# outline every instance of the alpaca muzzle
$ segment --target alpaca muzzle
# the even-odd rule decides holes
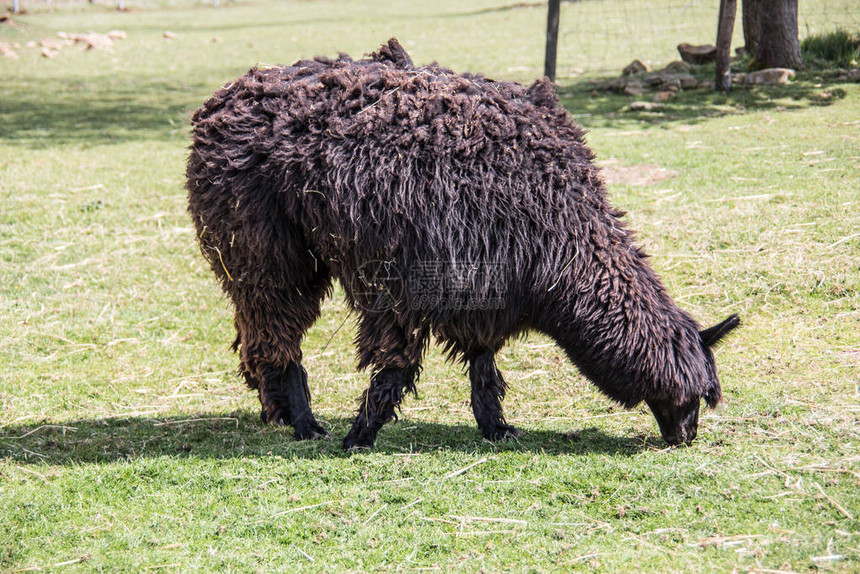
[[[681,405],[665,400],[656,400],[646,401],[657,421],[663,438],[666,443],[673,446],[682,444],[691,445],[697,434],[700,401],[698,399]]]

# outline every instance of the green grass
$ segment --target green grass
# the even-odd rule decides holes
[[[807,64],[838,66],[846,67],[857,66],[860,61],[860,31],[853,33],[843,29],[838,29],[829,33],[813,35],[803,39],[801,43],[801,49],[804,60]]]
[[[420,399],[407,399],[400,421],[383,429],[374,452],[346,456],[338,447],[367,376],[354,372],[353,323],[340,296],[328,301],[304,348],[316,412],[335,440],[295,443],[289,430],[261,426],[257,399],[235,375],[231,311],[195,245],[182,190],[189,115],[211,92],[255,63],[282,63],[319,53],[361,55],[396,34],[419,63],[430,61],[506,79],[530,80],[541,70],[543,8],[496,9],[504,2],[347,1],[230,3],[217,10],[179,1],[124,13],[80,4],[19,16],[17,29],[0,23],[0,41],[22,44],[64,32],[126,30],[113,53],[67,48],[52,60],[22,46],[18,59],[0,59],[0,496],[0,571],[34,568],[94,571],[375,571],[424,569],[468,571],[857,571],[860,556],[860,87],[828,72],[806,72],[788,87],[737,89],[727,95],[685,91],[658,112],[628,113],[629,98],[592,92],[588,82],[566,79],[559,88],[565,107],[590,130],[589,141],[601,160],[615,159],[623,165],[656,164],[678,175],[648,186],[613,185],[611,189],[672,295],[706,325],[737,311],[745,323],[717,353],[727,405],[702,414],[700,436],[691,448],[666,449],[651,415],[643,408],[625,412],[597,393],[543,336],[510,342],[498,362],[511,387],[505,405],[509,420],[527,431],[518,442],[492,444],[482,441],[470,413],[468,382],[462,371],[431,349],[419,387]]]

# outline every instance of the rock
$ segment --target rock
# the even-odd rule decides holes
[[[642,80],[645,85],[649,87],[656,87],[661,85],[663,81],[660,74],[656,73],[651,73],[646,75]]]
[[[8,43],[0,41],[0,55],[7,58],[16,59],[19,57],[17,53],[14,50],[12,45]]]
[[[712,90],[715,88],[715,84],[714,80],[702,80],[698,85],[699,88],[705,90]]]
[[[682,89],[695,89],[698,85],[698,80],[693,76],[689,74],[686,74],[679,77]]]
[[[92,33],[73,36],[75,41],[84,45],[85,50],[99,50],[103,49],[109,51],[113,49],[113,42],[111,38],[104,34]]]
[[[607,82],[602,86],[604,90],[617,92],[622,93],[625,89],[628,83],[628,79],[624,77],[618,77],[611,80]]]
[[[667,73],[665,70],[659,74],[660,84],[664,89],[668,89],[676,91],[682,89],[693,89],[699,84],[695,77],[688,73],[683,73],[679,74]]]
[[[39,45],[41,48],[56,52],[59,52],[63,47],[71,45],[75,42],[69,39],[64,39],[56,40],[48,38],[45,38],[39,41]]]
[[[691,67],[690,64],[683,61],[673,61],[664,68],[664,72],[675,74],[681,74],[688,73]]]
[[[174,33],[169,31],[165,31],[162,36],[166,39],[176,39],[177,35]]]
[[[650,72],[651,70],[650,66],[649,66],[640,60],[636,59],[623,69],[622,74],[625,76],[634,75],[642,73]]]
[[[57,50],[53,50],[49,48],[46,47],[42,47],[41,51],[41,55],[45,58],[49,58],[48,59],[52,58],[58,54],[60,52]]]
[[[677,48],[683,61],[690,64],[701,64],[716,61],[716,47],[710,44],[700,45],[693,45],[686,43],[681,43]]]
[[[834,79],[837,81],[855,81],[860,80],[860,68],[849,68],[847,69],[840,69],[830,72],[829,76],[826,72],[822,72],[822,77],[826,79]]]
[[[672,99],[676,96],[675,92],[671,91],[660,91],[655,94],[653,98],[653,102],[658,103],[663,103],[668,101]]]
[[[76,43],[83,45],[85,50],[105,50],[112,51],[114,45],[113,40],[126,38],[126,32],[119,30],[113,30],[105,34],[91,32],[83,34],[72,34],[61,31],[56,34],[59,40],[43,39],[38,43],[42,48],[46,48],[50,51],[57,52],[63,47],[72,45]]]
[[[659,109],[662,107],[659,103],[640,101],[634,101],[629,104],[628,109],[631,111],[654,111]]]
[[[623,91],[624,94],[633,96],[637,96],[642,94],[646,91],[641,81],[637,80],[632,80],[628,82]]]
[[[676,92],[681,90],[682,85],[680,79],[675,77],[664,79],[662,86],[663,91],[667,91]]]
[[[787,68],[769,68],[746,74],[742,82],[747,85],[770,85],[787,84],[789,80],[795,76],[795,71]]]

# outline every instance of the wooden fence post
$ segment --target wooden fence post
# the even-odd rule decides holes
[[[556,75],[556,65],[557,53],[558,33],[560,13],[560,0],[549,0],[548,5],[548,13],[546,39],[546,46],[544,75],[554,82]]]
[[[720,5],[717,38],[716,46],[715,89],[721,92],[728,92],[731,88],[732,83],[730,66],[731,48],[731,43],[736,13],[736,0],[721,0]]]

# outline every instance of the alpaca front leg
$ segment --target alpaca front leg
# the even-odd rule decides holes
[[[264,370],[264,379],[259,387],[259,396],[262,407],[261,420],[265,423],[293,426],[295,438],[299,440],[314,438],[326,438],[330,434],[318,424],[312,412],[310,404],[310,393],[307,381],[307,373],[301,365],[291,361],[285,369],[271,365]]]
[[[349,450],[369,449],[373,447],[378,432],[386,422],[397,418],[396,411],[405,394],[409,392],[415,393],[415,383],[417,371],[415,368],[399,368],[389,367],[381,370],[372,376],[370,386],[362,395],[359,411],[353,424],[343,443],[344,449]]]
[[[494,361],[494,351],[487,350],[470,357],[469,374],[471,385],[471,405],[477,423],[482,432],[484,438],[493,441],[520,436],[522,431],[506,423],[503,413],[502,403],[507,387]]]

